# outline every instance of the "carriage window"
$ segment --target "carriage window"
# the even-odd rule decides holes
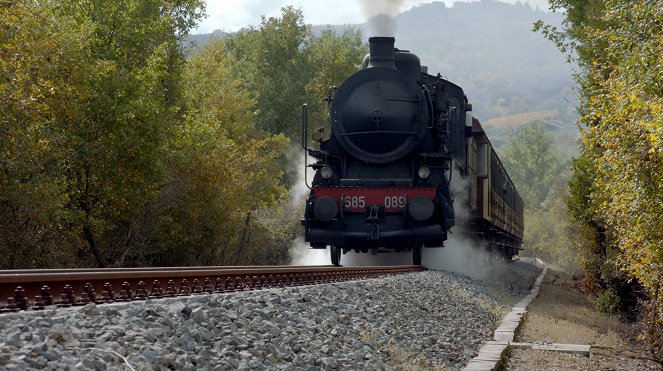
[[[478,145],[477,156],[477,176],[484,177],[488,176],[488,145],[484,143]]]

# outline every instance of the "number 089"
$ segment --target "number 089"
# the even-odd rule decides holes
[[[386,196],[384,199],[384,204],[385,208],[404,208],[406,204],[406,196]]]

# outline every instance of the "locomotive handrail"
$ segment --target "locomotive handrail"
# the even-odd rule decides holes
[[[307,103],[304,103],[302,107],[302,135],[301,142],[302,148],[306,151],[310,151],[307,147],[307,110]]]
[[[302,107],[302,138],[301,142],[303,150],[305,151],[304,156],[304,181],[307,188],[312,189],[312,187],[308,184],[307,175],[307,171],[308,165],[307,161],[309,153],[312,150],[308,148],[307,143],[307,138],[308,132],[307,134],[308,118],[308,107],[305,102]]]
[[[420,101],[421,100],[417,97],[416,99],[409,98],[393,97],[387,97],[383,99],[386,101],[397,101],[415,103],[419,103]]]
[[[363,132],[358,132],[346,133],[338,134],[336,135],[343,136],[364,135],[376,134],[377,133],[381,134],[395,135],[399,135],[418,136],[417,132],[395,131],[361,131]]]

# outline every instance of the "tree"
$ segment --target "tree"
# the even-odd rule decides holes
[[[16,153],[43,153],[32,160],[34,165],[19,172],[6,172],[5,182],[23,184],[24,198],[35,190],[34,179],[45,179],[44,192],[53,196],[55,214],[47,224],[53,230],[65,229],[82,235],[95,263],[101,267],[123,262],[110,260],[111,256],[123,257],[127,246],[117,243],[116,236],[121,236],[120,241],[129,241],[133,215],[154,196],[164,175],[159,152],[162,141],[172,126],[179,110],[177,81],[184,60],[177,41],[201,15],[202,1],[194,0],[173,3],[159,0],[142,1],[100,2],[91,1],[26,1],[3,5],[3,36],[8,42],[3,44],[3,73],[4,77],[2,93],[7,94],[10,101],[3,124],[11,128],[3,133],[3,142],[16,143],[2,165],[6,169],[17,168]],[[22,197],[8,196],[9,209],[16,209],[15,201]],[[30,140],[17,142],[22,137]]]
[[[552,136],[546,132],[543,123],[533,123],[519,127],[508,137],[501,153],[500,157],[524,201],[527,208],[536,210],[543,208],[546,201],[557,196],[551,193],[557,190],[555,185],[562,183],[564,178],[563,170],[566,166],[561,154],[554,146]]]
[[[166,146],[164,160],[167,167],[167,181],[147,210],[148,216],[140,226],[141,235],[148,237],[140,245],[132,259],[149,264],[164,265],[232,265],[256,260],[263,264],[270,261],[269,249],[264,246],[261,255],[247,253],[256,237],[266,241],[255,221],[256,211],[273,204],[286,192],[280,181],[282,174],[280,166],[288,141],[283,135],[266,135],[255,128],[253,114],[255,102],[246,91],[242,90],[241,80],[234,75],[222,40],[214,40],[203,48],[191,54],[184,75],[185,116],[182,124],[176,127]]]
[[[63,14],[71,14],[80,26],[79,32],[89,36],[85,46],[90,59],[89,70],[81,74],[84,78],[80,87],[81,95],[73,104],[79,105],[75,120],[62,120],[61,124],[68,133],[66,145],[73,151],[67,169],[71,206],[76,212],[78,223],[98,265],[105,266],[113,263],[106,258],[103,250],[111,248],[100,243],[99,235],[126,229],[125,241],[130,239],[131,217],[155,195],[163,176],[160,151],[162,140],[174,123],[173,118],[178,109],[177,75],[181,72],[182,55],[177,41],[201,15],[202,3],[198,0],[171,3],[158,0],[147,1],[127,1],[116,3],[94,2],[71,2],[62,8]],[[126,255],[124,250],[117,257]]]
[[[302,11],[288,6],[282,9],[281,18],[263,17],[259,27],[253,27],[239,32],[228,40],[227,49],[235,64],[237,73],[241,76],[245,87],[256,100],[257,128],[273,134],[282,133],[291,138],[297,138],[301,120],[301,106],[305,101],[305,87],[310,77],[310,67],[306,61],[306,52],[303,47],[306,39],[310,37],[310,27],[304,23]]]
[[[0,7],[0,101],[0,163],[0,268],[13,268],[31,266],[44,268],[60,264],[70,264],[75,257],[71,252],[80,246],[67,225],[73,214],[64,207],[69,201],[66,178],[63,167],[69,155],[62,147],[62,131],[58,124],[58,116],[72,117],[76,114],[70,103],[78,93],[72,83],[85,62],[86,54],[73,31],[75,22],[68,17],[57,22],[48,21],[57,16],[57,7],[49,1],[39,5],[29,2],[5,2]],[[62,249],[61,245],[74,247]]]
[[[523,200],[525,205],[525,227],[523,240],[524,254],[541,258],[570,270],[575,270],[573,238],[564,202],[567,193],[566,184],[568,177],[568,162],[553,142],[553,138],[542,123],[531,123],[515,129],[508,137],[500,153],[500,158]]]
[[[322,31],[321,35],[312,37],[306,42],[307,61],[312,71],[310,79],[305,86],[308,94],[309,115],[312,123],[322,123],[327,127],[327,109],[325,99],[328,95],[332,86],[339,86],[348,77],[360,69],[363,57],[368,52],[368,45],[362,41],[362,35],[360,30],[356,28],[347,28],[339,35],[333,29],[329,28]]]
[[[568,46],[575,52],[583,70],[577,75],[581,88],[581,121],[584,126],[581,158],[577,160],[569,207],[576,219],[604,237],[596,238],[602,246],[598,251],[605,251],[610,264],[617,264],[630,280],[635,280],[647,295],[645,321],[648,325],[647,337],[656,355],[663,359],[663,249],[663,177],[663,94],[661,77],[663,73],[661,33],[663,22],[659,11],[663,5],[662,0],[650,0],[638,3],[623,0],[593,1],[559,0],[552,5],[569,10],[565,30],[547,34],[563,48]]]

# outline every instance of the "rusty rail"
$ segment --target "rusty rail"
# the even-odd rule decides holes
[[[0,312],[10,312],[31,309],[38,310],[50,305],[64,307],[84,305],[90,303],[98,304],[204,294],[244,291],[278,287],[306,285],[372,278],[420,271],[425,269],[420,266],[335,267],[331,266],[255,266],[233,267],[217,267],[124,268],[104,269],[14,270],[0,271]]]

